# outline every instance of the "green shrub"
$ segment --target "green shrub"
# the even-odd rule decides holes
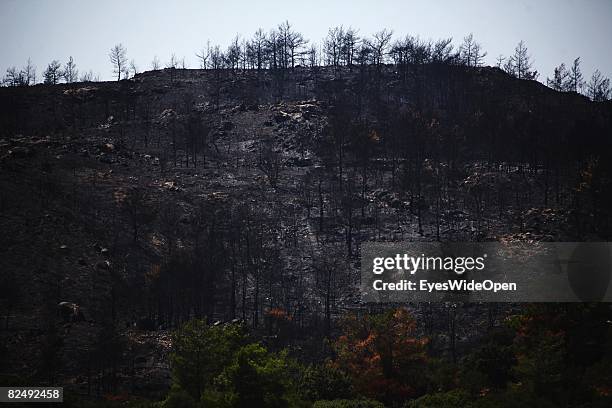
[[[479,376],[480,387],[485,387],[504,388],[508,382],[513,379],[512,371],[517,362],[514,351],[513,346],[514,331],[506,329],[497,329],[489,333],[487,337],[483,339],[483,345],[477,348],[464,358],[462,364],[463,368],[462,373],[462,378],[471,378],[473,383],[468,386],[475,386],[474,379]]]
[[[246,342],[246,336],[242,327],[238,325],[209,326],[201,320],[190,320],[173,334],[173,351],[171,355],[172,371],[174,385],[188,393],[194,401],[199,401],[206,387],[211,385],[213,381],[231,362],[235,354]]]
[[[288,366],[286,353],[270,353],[261,344],[250,344],[241,348],[236,354],[232,363],[227,366],[215,382],[218,390],[229,394],[229,399],[231,406],[240,407],[260,406],[273,408],[278,407],[288,407],[293,397],[292,393],[294,389],[291,379],[288,373]]]
[[[335,400],[322,400],[314,402],[313,408],[384,408],[384,405],[378,401],[362,399],[348,400],[350,399],[339,399]]]
[[[350,398],[353,394],[350,377],[338,369],[326,364],[318,366],[311,365],[304,370],[300,383],[300,391],[302,396],[306,399],[310,401]]]
[[[492,392],[482,397],[476,398],[470,408],[504,408],[527,407],[552,408],[560,407],[548,399],[548,398],[537,395],[531,392],[523,387],[511,386],[501,392]]]
[[[259,343],[248,344],[246,333],[240,325],[222,325],[210,327],[200,320],[192,320],[181,327],[173,336],[173,351],[171,355],[173,378],[173,384],[171,393],[164,403],[164,407],[181,407],[203,406],[207,408],[256,407],[279,408],[301,406],[302,402],[298,396],[296,384],[301,376],[302,367],[288,358],[286,352],[272,353]]]
[[[465,390],[457,389],[443,393],[428,394],[405,404],[405,408],[471,408],[470,395]]]

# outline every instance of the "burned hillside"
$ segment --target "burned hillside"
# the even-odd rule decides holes
[[[272,348],[289,347],[294,354],[320,360],[328,350],[321,339],[335,333],[338,316],[374,309],[360,302],[358,290],[360,244],[367,241],[609,241],[611,237],[611,166],[612,103],[594,102],[579,94],[556,92],[534,81],[516,79],[496,68],[431,64],[384,65],[256,70],[198,70],[168,69],[144,72],[127,81],[0,88],[0,292],[3,323],[0,371],[15,372],[51,382],[61,381],[85,393],[130,389],[130,393],[149,393],[168,385],[168,331],[196,316],[211,323],[241,320]],[[458,310],[444,305],[412,305],[421,331],[429,336],[434,354],[460,356],[486,326],[502,320],[511,306],[464,305]]]

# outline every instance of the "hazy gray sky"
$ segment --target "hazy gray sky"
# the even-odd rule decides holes
[[[173,52],[180,58],[184,56],[190,67],[198,67],[195,53],[209,40],[225,47],[236,34],[250,37],[260,26],[267,31],[286,19],[312,42],[320,43],[329,27],[337,25],[352,26],[359,29],[361,35],[368,35],[385,27],[393,29],[396,36],[411,34],[427,39],[452,36],[457,44],[471,31],[488,53],[486,63],[492,65],[499,54],[510,55],[520,39],[525,40],[543,82],[560,62],[570,63],[577,56],[581,56],[584,76],[588,78],[596,67],[607,76],[612,77],[612,0],[402,0],[362,0],[344,1],[322,0],[283,1],[277,0],[202,0],[178,1],[164,0],[130,1],[106,0],[102,1],[50,0],[0,0],[0,71],[14,65],[21,67],[30,56],[40,75],[49,60],[57,59],[64,63],[72,54],[80,72],[92,70],[103,79],[112,79],[112,69],[108,59],[108,51],[116,43],[122,42],[127,48],[129,59],[134,59],[140,70],[149,69],[151,61],[156,54],[164,64]]]

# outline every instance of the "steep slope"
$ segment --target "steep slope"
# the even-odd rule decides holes
[[[0,89],[0,227],[2,310],[5,320],[0,371],[29,375],[51,382],[70,383],[85,393],[129,388],[131,392],[150,392],[168,384],[168,330],[192,316],[218,320],[242,319],[274,346],[293,345],[296,352],[313,357],[322,353],[319,337],[331,334],[337,316],[362,308],[357,291],[360,242],[371,240],[609,239],[609,155],[612,111],[609,104],[595,104],[576,94],[559,94],[535,82],[514,80],[498,70],[430,65],[399,72],[395,67],[252,72],[169,70],[144,73],[129,81]],[[459,317],[459,347],[467,347],[488,319],[501,319],[504,312],[468,304]],[[436,309],[414,306],[442,354],[450,347],[444,319],[431,319],[432,312],[446,317],[444,304]],[[273,309],[290,316],[291,334],[278,332]]]

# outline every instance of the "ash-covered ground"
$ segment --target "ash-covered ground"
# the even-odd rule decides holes
[[[519,81],[494,68],[470,68],[430,64],[399,73],[393,66],[356,68],[298,68],[283,71],[179,70],[150,71],[125,81],[0,89],[0,309],[2,313],[0,372],[64,384],[86,394],[119,389],[142,395],[163,395],[169,384],[170,329],[195,316],[212,322],[243,320],[271,348],[288,347],[294,355],[315,361],[329,352],[323,338],[334,335],[340,317],[381,308],[359,302],[359,246],[366,241],[605,241],[610,239],[610,144],[612,104],[592,102],[579,94],[555,92],[534,81]],[[434,354],[460,356],[486,327],[499,324],[518,305],[417,304],[411,306]]]

